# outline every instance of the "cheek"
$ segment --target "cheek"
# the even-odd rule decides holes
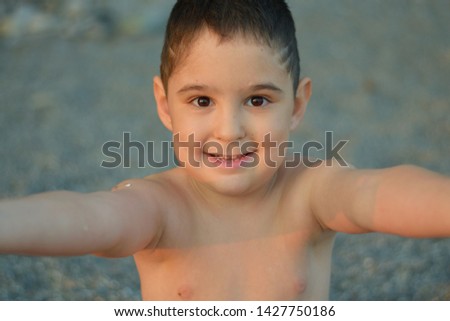
[[[290,146],[288,142],[290,133],[288,124],[286,124],[286,120],[282,117],[277,117],[268,122],[261,127],[257,135],[254,139],[259,142],[260,149],[259,153],[260,160],[264,166],[262,167],[269,167],[273,169],[278,168],[283,162],[286,154]]]
[[[200,157],[202,153],[201,152],[201,137],[197,131],[194,132],[190,126],[174,126],[173,145],[173,149],[175,154],[178,161],[187,166],[199,166]],[[183,122],[180,123],[183,124]]]
[[[286,117],[286,115],[273,115],[272,117],[268,117],[264,119],[255,120],[255,128],[258,133],[257,135],[259,140],[263,140],[268,134],[271,140],[277,142],[286,140],[289,138],[290,130],[289,131],[290,125],[290,117]]]
[[[193,115],[187,112],[179,112],[177,113],[173,113],[171,118],[172,122],[173,132],[174,134],[179,133],[179,135],[185,139],[191,135],[195,134],[197,140],[201,139],[204,135],[207,128],[206,128],[205,124],[209,124],[202,119],[202,118],[197,115]]]

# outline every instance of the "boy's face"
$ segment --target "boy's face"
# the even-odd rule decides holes
[[[220,193],[230,195],[242,195],[263,187],[269,182],[282,162],[284,153],[281,144],[289,139],[289,131],[296,127],[303,115],[310,93],[310,79],[303,79],[295,96],[293,90],[292,81],[284,65],[280,63],[277,53],[268,47],[251,42],[239,37],[219,43],[218,36],[206,29],[190,47],[189,53],[178,65],[168,80],[168,91],[166,96],[160,79],[156,77],[154,86],[159,115],[163,123],[174,134],[174,147],[177,158],[197,184]]]

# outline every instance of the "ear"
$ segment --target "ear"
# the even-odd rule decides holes
[[[153,83],[154,95],[157,107],[157,111],[160,119],[164,126],[170,131],[172,131],[172,122],[171,117],[169,111],[168,101],[167,97],[162,80],[158,75],[153,78]]]
[[[298,85],[294,102],[294,108],[293,113],[291,119],[291,123],[290,130],[294,130],[298,125],[303,118],[308,103],[312,93],[312,83],[310,78],[305,77],[305,78],[300,79],[299,85]]]

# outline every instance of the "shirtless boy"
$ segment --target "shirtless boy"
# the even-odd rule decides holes
[[[312,166],[287,167],[284,161],[283,143],[288,141],[290,132],[301,121],[311,94],[311,79],[299,77],[299,63],[293,20],[283,0],[218,1],[179,1],[171,12],[162,55],[161,77],[154,77],[154,93],[161,122],[174,134],[174,147],[180,166],[159,174],[123,182],[110,191],[85,194],[64,191],[45,193],[0,203],[0,252],[39,255],[74,255],[93,254],[109,257],[134,256],[139,273],[143,300],[324,300],[328,298],[331,254],[335,232],[354,233],[383,232],[409,237],[450,237],[450,178],[423,169],[406,165],[379,170],[360,170],[328,161]],[[270,133],[270,145],[263,143]]]

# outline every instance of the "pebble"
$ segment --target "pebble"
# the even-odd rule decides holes
[[[53,6],[38,6],[26,3],[11,3],[9,8],[0,5],[0,37],[19,43],[33,36],[50,36],[59,35],[65,38],[97,39],[108,39],[121,34],[129,36],[135,36],[163,32],[172,3],[172,1],[139,1],[122,3],[115,1],[101,3],[85,0],[64,0]]]

